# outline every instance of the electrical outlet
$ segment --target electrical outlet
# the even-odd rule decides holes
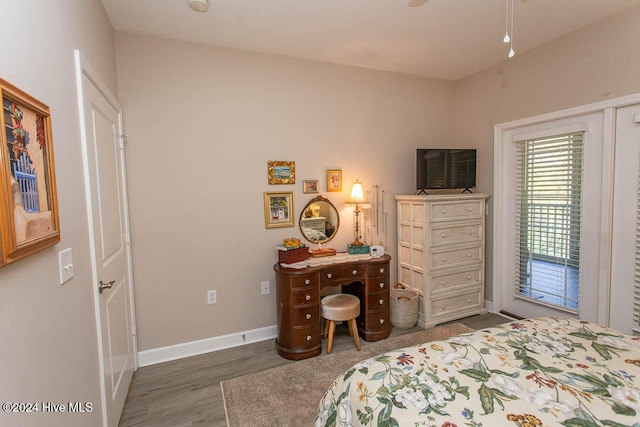
[[[266,295],[270,294],[270,282],[268,281],[262,281],[261,284],[261,291],[262,295]]]
[[[207,304],[216,304],[217,302],[217,291],[215,290],[208,290],[207,293]]]

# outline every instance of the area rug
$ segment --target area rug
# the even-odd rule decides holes
[[[355,349],[335,352],[273,368],[221,382],[228,427],[264,427],[268,426],[293,427],[313,426],[318,405],[325,392],[341,373],[360,361],[391,350],[417,345],[426,342],[445,339],[463,333],[473,332],[473,329],[459,323],[455,323],[364,344],[359,352]]]

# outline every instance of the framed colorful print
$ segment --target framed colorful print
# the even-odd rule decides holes
[[[327,192],[342,192],[342,170],[327,170]]]
[[[265,192],[264,194],[265,228],[291,227],[294,226],[294,199],[293,192],[282,192],[278,193],[274,192]]]
[[[303,194],[319,193],[319,180],[304,180],[303,183]]]
[[[50,111],[49,107],[6,81],[0,79],[0,96],[2,104],[0,148],[0,267],[60,242],[60,236],[53,152]]]
[[[295,162],[291,161],[268,161],[268,184],[295,184]]]

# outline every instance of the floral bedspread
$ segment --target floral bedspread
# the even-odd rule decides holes
[[[513,322],[440,341],[431,342],[382,354],[357,364],[339,376],[321,400],[315,426],[381,426],[478,427],[511,426],[515,427],[566,426],[640,426],[640,338],[587,322],[560,318],[538,318]]]

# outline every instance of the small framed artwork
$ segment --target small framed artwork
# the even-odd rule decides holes
[[[291,161],[268,161],[268,184],[295,184],[295,162]]]
[[[53,152],[51,121],[49,107],[6,81],[0,79],[0,97],[2,101],[0,144],[0,267],[25,257],[60,242],[60,235]]]
[[[342,170],[327,170],[327,192],[342,192]]]
[[[291,227],[294,226],[294,199],[293,192],[264,192],[265,228]]]
[[[303,180],[303,194],[319,193],[319,180]]]

